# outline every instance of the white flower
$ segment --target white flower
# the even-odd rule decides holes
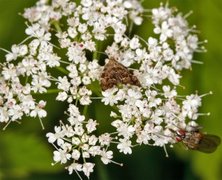
[[[172,49],[168,48],[165,48],[165,50],[163,50],[163,59],[166,61],[172,61],[174,57],[174,53]]]
[[[131,145],[131,141],[126,139],[119,139],[120,142],[117,146],[117,147],[119,150],[119,151],[124,153],[125,154],[131,154],[132,152]]]
[[[79,160],[79,159],[81,155],[79,151],[75,149],[72,151],[72,158],[75,160]]]
[[[15,67],[13,64],[9,64],[8,67],[3,67],[2,74],[5,80],[7,80],[12,79],[12,80],[16,79],[18,75]]]
[[[75,173],[77,171],[82,171],[82,165],[77,163],[72,163],[72,164],[67,167],[67,168],[69,172],[69,174],[72,174],[74,169]]]
[[[84,63],[86,61],[86,57],[84,56],[84,52],[83,52],[81,47],[77,45],[75,46],[70,46],[68,49],[67,55],[69,60],[70,61],[75,63],[76,64],[81,63],[79,62]]]
[[[131,39],[130,44],[129,44],[131,49],[135,49],[139,48],[140,45],[139,40],[139,39],[135,37]]]
[[[88,133],[90,133],[96,130],[96,126],[98,125],[96,121],[92,119],[89,119],[86,126]]]
[[[157,24],[169,18],[170,17],[172,12],[170,11],[172,10],[167,7],[165,7],[161,6],[160,8],[156,8],[152,9],[152,16],[154,24]]]
[[[79,95],[81,96],[90,95],[93,93],[84,86],[80,88],[79,89]]]
[[[132,118],[137,117],[138,117],[142,114],[138,111],[138,108],[134,105],[136,104],[126,104],[124,105],[120,105],[118,106],[119,110],[119,111],[121,114],[122,118],[124,122],[130,122]]]
[[[101,161],[105,164],[106,164],[110,163],[112,158],[113,158],[113,152],[111,151],[106,151],[104,148],[101,152]]]
[[[146,118],[148,118],[150,116],[151,112],[151,110],[149,109],[147,100],[142,100],[144,101],[140,100],[138,100],[135,102],[135,106],[138,107],[142,115]]]
[[[143,18],[142,17],[138,17],[138,16],[134,18],[134,23],[137,25],[141,25],[143,20]]]
[[[65,92],[59,92],[56,98],[56,100],[61,101],[65,101],[68,97],[67,93]]]
[[[84,134],[84,130],[81,124],[79,124],[74,127],[74,131],[76,135],[81,136]],[[82,140],[83,140],[83,139],[82,138]]]
[[[75,38],[78,34],[78,33],[75,27],[69,27],[68,30],[68,34],[71,38]]]
[[[92,102],[89,96],[84,96],[80,98],[80,104],[83,105],[88,105]]]
[[[22,74],[27,74],[25,75],[29,76],[33,74],[36,74],[38,70],[38,63],[34,58],[30,56],[31,57],[25,57],[22,61],[22,62],[18,64],[18,72]]]
[[[55,54],[50,54],[48,57],[47,61],[47,65],[50,67],[55,67],[60,66],[60,62],[58,62],[62,59],[60,57]]]
[[[91,83],[90,77],[88,76],[84,76],[82,79],[83,84],[86,85],[87,85]]]
[[[79,110],[78,107],[74,106],[76,105],[70,104],[68,110],[71,116],[79,116],[80,112],[79,114]]]
[[[119,98],[119,97],[114,94],[117,92],[118,92],[118,88],[112,88],[110,89],[105,90],[107,91],[102,91],[103,98],[102,101],[102,103],[103,101],[105,105],[109,105],[108,104],[112,106],[118,102]]]
[[[92,0],[82,0],[81,3],[82,5],[86,7],[90,7],[92,4],[93,3]]]
[[[83,164],[82,169],[83,172],[88,178],[90,174],[91,173],[93,172],[93,169],[95,165],[96,164],[87,162]]]
[[[75,137],[73,137],[72,140],[72,144],[75,145],[79,145],[81,142],[79,138]]]
[[[135,128],[131,125],[129,125],[125,123],[121,122],[123,121],[115,120],[117,121],[112,122],[112,125],[117,128],[117,131],[121,137],[122,135],[123,137],[128,139],[133,136],[134,132],[135,132]]]
[[[126,98],[126,102],[130,103],[131,105],[131,103],[134,104],[136,100],[140,99],[142,96],[141,91],[140,93],[139,89],[129,89],[127,90],[127,94],[128,96]]]
[[[79,32],[81,33],[85,33],[87,29],[87,25],[85,24],[79,24],[78,29]]]
[[[94,157],[98,155],[100,156],[101,148],[102,147],[98,146],[94,145],[95,146],[91,146],[88,151],[90,154],[91,155]]]
[[[22,108],[18,105],[13,105],[8,111],[8,115],[9,115],[11,120],[14,121],[18,119],[22,119],[21,118],[23,115]]]
[[[30,115],[31,117],[35,117],[38,116],[39,118],[46,117],[47,113],[43,108],[45,107],[46,103],[46,102],[41,100],[37,106],[36,106],[34,110],[31,111]]]
[[[186,101],[185,99],[183,102],[182,112],[184,116],[188,116],[191,119],[197,119],[198,115],[197,113],[199,105],[200,107],[201,105],[201,100],[200,96],[196,95],[198,94],[193,94],[191,95],[186,97]]]
[[[156,47],[158,44],[158,40],[152,37],[149,37],[148,40],[148,46],[151,48]]]
[[[51,86],[51,82],[49,80],[48,74],[43,72],[41,73],[37,74],[39,75],[35,75],[31,76],[33,77],[31,84],[32,84],[32,90],[35,92],[43,93],[46,92],[46,88],[44,87],[49,87]]]
[[[170,143],[168,142],[172,139],[170,138],[172,137],[162,136],[161,137],[157,135],[158,136],[153,135],[155,136],[152,136],[152,138],[155,142],[153,145],[162,147],[163,146],[168,143]]]
[[[45,28],[40,27],[40,24],[33,24],[33,25],[28,27],[25,32],[26,32],[27,35],[38,38],[38,39],[40,42],[49,41],[51,39],[51,35],[50,33],[46,33],[44,29]]]
[[[9,118],[8,109],[4,107],[0,107],[0,122],[8,122],[9,120]]]
[[[188,35],[187,39],[187,43],[190,49],[194,51],[198,48],[198,37],[195,35]]]
[[[172,37],[173,33],[173,32],[170,28],[167,22],[165,21],[163,21],[161,25],[161,27],[156,27],[154,30],[154,31],[156,34],[160,34],[160,41],[163,42],[167,40],[167,38]]]
[[[67,76],[61,77],[59,75],[58,80],[58,89],[60,89],[64,91],[68,91],[70,87],[70,83],[67,78]]]
[[[141,143],[145,144],[149,144],[149,140],[151,140],[151,136],[147,131],[143,130],[138,133],[140,134],[137,134],[137,137],[136,142],[140,144],[143,144]]]
[[[111,142],[112,139],[109,133],[105,133],[99,136],[99,141],[101,145],[101,146],[105,146],[105,145],[109,146]]]
[[[61,149],[58,149],[58,151],[54,151],[53,154],[54,154],[53,158],[55,162],[62,162],[60,163],[65,164],[67,161],[68,160],[71,158],[71,154],[70,154],[66,152]]]
[[[70,78],[74,78],[78,77],[78,73],[77,68],[75,64],[69,64],[66,68],[69,72],[69,76]]]
[[[55,143],[53,142],[57,141],[57,144],[60,145],[64,143],[62,142],[64,142],[62,138],[64,137],[64,133],[62,129],[61,128],[61,127],[54,126],[56,127],[54,127],[55,133],[47,133],[46,136],[48,138],[48,142],[51,143]]]
[[[159,73],[160,73],[160,70],[158,68],[152,69],[154,68],[149,68],[151,69],[147,69],[147,72],[143,74],[142,81],[144,84],[144,85],[149,87],[154,84],[160,83],[162,82],[161,79],[162,81],[161,77],[162,78]]]
[[[162,88],[164,92],[164,96],[167,98],[171,98],[176,97],[177,93],[175,89],[174,89],[170,91],[170,86],[165,86],[167,85],[163,86],[163,88]]]
[[[24,45],[14,45],[16,44],[12,45],[11,50],[13,52],[8,53],[6,56],[6,61],[11,62],[9,61],[15,60],[19,57],[21,57],[27,54],[28,52],[28,50],[27,45],[23,44]]]
[[[89,145],[94,146],[95,146],[98,140],[98,139],[95,135],[91,135],[88,140]]]

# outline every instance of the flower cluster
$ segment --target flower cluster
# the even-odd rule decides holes
[[[96,120],[90,119],[86,120],[84,116],[80,114],[78,107],[70,103],[68,110],[69,117],[68,120],[68,124],[63,124],[62,121],[60,126],[55,126],[55,133],[47,133],[49,143],[56,143],[59,147],[54,153],[54,160],[57,164],[59,161],[62,165],[68,162],[66,161],[72,160],[72,164],[70,164],[67,168],[70,174],[74,171],[83,171],[85,175],[89,177],[90,173],[93,172],[93,168],[95,164],[91,162],[83,162],[81,165],[81,158],[86,159],[91,157],[100,156],[103,163],[106,164],[110,163],[113,156],[113,152],[107,149],[110,145],[112,139],[108,133],[102,134],[98,137],[92,133],[96,130],[97,123]]]
[[[42,118],[47,116],[44,99],[37,100],[34,95],[47,93],[56,86],[56,100],[69,103],[66,112],[67,120],[61,121],[59,125],[55,125],[54,132],[47,133],[48,142],[54,145],[54,162],[65,164],[70,174],[82,172],[89,177],[95,165],[92,161],[91,157],[99,156],[104,164],[112,163],[113,153],[110,144],[117,144],[117,149],[124,154],[131,154],[133,146],[141,144],[164,147],[168,144],[177,143],[175,132],[180,128],[186,129],[192,126],[197,126],[198,108],[201,104],[201,96],[194,94],[189,95],[184,98],[178,98],[177,88],[180,84],[181,75],[180,70],[189,69],[193,60],[193,53],[201,50],[196,34],[192,33],[194,27],[190,28],[185,16],[168,7],[163,5],[150,11],[151,19],[143,19],[145,12],[139,1],[135,0],[81,0],[79,4],[69,0],[39,0],[34,7],[26,9],[23,16],[28,20],[29,24],[25,32],[28,37],[20,44],[12,46],[11,51],[6,51],[6,61],[0,65],[0,122],[8,124],[13,121],[20,121],[24,115],[32,117]],[[111,57],[130,70],[138,79],[142,86],[137,86],[126,84],[117,85],[104,91],[98,85],[104,68],[103,64],[108,61]],[[98,135],[99,117],[93,118],[87,112],[87,107],[99,100],[106,106],[110,106],[114,108],[106,120],[112,128],[107,128],[107,132]],[[145,40],[135,34],[131,35],[132,25],[142,25],[143,21],[150,21],[153,28],[153,35]],[[101,55],[101,51],[109,57],[105,60]]]

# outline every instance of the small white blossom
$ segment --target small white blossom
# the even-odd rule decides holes
[[[60,101],[64,101],[68,98],[68,94],[65,92],[59,92],[56,98],[56,100]]]
[[[77,171],[82,171],[82,165],[77,163],[72,163],[72,164],[67,167],[67,168],[69,172],[69,174],[72,174],[74,169],[75,173]]]
[[[70,87],[70,83],[65,75],[62,79],[62,77],[58,77],[58,89],[60,89],[64,91],[68,91]]]
[[[31,111],[30,115],[31,117],[35,117],[38,116],[39,118],[46,117],[47,113],[43,108],[45,107],[46,103],[45,101],[40,101],[38,105],[36,106],[34,110]]]
[[[156,27],[154,30],[154,31],[156,34],[160,34],[160,41],[163,42],[167,40],[167,38],[168,38],[172,37],[173,33],[171,29],[169,27],[168,23],[165,21],[163,21],[161,25],[161,27]]]
[[[60,163],[65,164],[67,161],[68,160],[71,158],[71,154],[68,153],[60,149],[58,151],[54,151],[54,157],[53,158],[55,162],[62,162]]]
[[[82,170],[87,177],[89,177],[90,173],[94,172],[93,171],[93,169],[95,165],[94,163],[84,163],[82,169]]]
[[[103,97],[102,102],[104,102],[105,105],[109,105],[108,104],[112,106],[118,102],[119,98],[119,97],[114,94],[118,91],[118,88],[111,88],[113,89],[109,89],[107,90],[102,92]]]
[[[88,132],[90,133],[96,130],[97,122],[92,119],[90,119],[87,124],[86,127]]]
[[[111,151],[105,151],[104,148],[101,152],[101,161],[105,164],[106,164],[110,163],[112,158],[113,158],[113,152]]]
[[[139,39],[134,37],[130,42],[130,44],[129,44],[131,49],[135,49],[139,48],[140,45],[139,40]]]
[[[186,100],[184,101],[183,102],[182,112],[184,116],[188,116],[191,119],[197,119],[198,116],[197,111],[198,113],[198,108],[201,104],[201,100],[200,96],[192,94],[192,95],[186,97]]]
[[[105,146],[105,145],[109,146],[111,142],[112,139],[109,133],[106,133],[99,136],[99,141],[101,145],[101,146]]]
[[[132,152],[131,145],[131,141],[130,141],[126,139],[120,139],[120,142],[117,146],[117,147],[119,150],[119,151],[124,153],[125,154],[131,154]]]
[[[56,143],[60,145],[64,143],[63,139],[62,139],[64,135],[64,131],[60,128],[62,127],[58,127],[56,126],[54,127],[55,133],[47,133],[46,136],[48,139],[49,143],[53,143],[56,141],[58,142]]]

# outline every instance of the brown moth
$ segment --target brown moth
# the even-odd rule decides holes
[[[104,69],[101,75],[100,83],[101,85],[102,90],[104,91],[111,88],[116,85],[121,84],[128,84],[137,86],[141,86],[140,82],[139,81],[136,76],[132,75],[134,74],[124,66],[118,62],[113,58],[110,58],[108,62],[104,67]]]

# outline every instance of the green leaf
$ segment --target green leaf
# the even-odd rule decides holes
[[[1,137],[0,142],[1,146],[0,151],[0,166],[1,172],[4,176],[13,178],[14,177],[25,177],[32,173],[50,173],[58,171],[59,166],[51,166],[52,158],[53,155],[50,146],[46,144],[47,139],[41,138],[34,134],[24,134],[16,132],[8,131],[1,132]]]

